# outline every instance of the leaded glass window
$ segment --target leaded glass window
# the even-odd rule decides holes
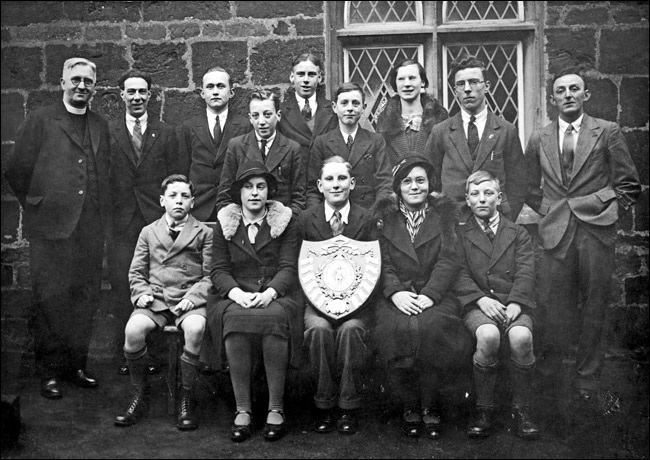
[[[443,22],[447,23],[451,22],[472,21],[492,21],[515,20],[523,20],[523,2],[503,1],[449,1],[443,3]]]
[[[346,26],[356,26],[390,24],[421,23],[422,19],[422,15],[421,2],[413,1],[352,1],[346,2]]]

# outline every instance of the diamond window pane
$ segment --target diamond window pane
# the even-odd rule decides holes
[[[445,23],[451,22],[489,20],[493,21],[504,20],[524,20],[520,15],[520,2],[506,1],[450,1],[445,3],[445,9],[446,13],[443,19]]]
[[[462,55],[475,56],[486,64],[490,88],[486,93],[486,99],[489,110],[509,121],[518,127],[521,122],[520,111],[520,89],[522,75],[519,75],[519,61],[521,57],[519,43],[486,43],[484,44],[476,44],[448,45],[444,47],[447,72],[446,104],[449,109],[450,117],[460,111],[460,106],[455,96],[456,92],[449,80],[452,62]]]
[[[349,11],[348,16],[350,25],[380,24],[393,23],[418,22],[417,6],[418,2],[414,1],[353,1],[348,3]]]
[[[345,49],[346,60],[345,65],[346,70],[345,81],[353,81],[358,83],[364,88],[367,107],[365,114],[369,125],[374,131],[377,123],[377,115],[386,103],[392,92],[389,81],[390,71],[395,64],[405,59],[412,59],[420,61],[421,45],[407,45],[399,47],[379,47],[349,48]]]

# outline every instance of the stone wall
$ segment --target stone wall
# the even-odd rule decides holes
[[[265,87],[282,94],[287,87],[291,57],[310,50],[326,57],[324,2],[277,2],[200,1],[26,2],[2,1],[1,48],[2,227],[2,354],[27,354],[32,346],[25,319],[29,298],[29,267],[26,241],[22,237],[20,206],[3,178],[7,159],[11,155],[17,127],[29,112],[60,99],[59,80],[64,59],[73,56],[87,57],[98,65],[98,88],[91,107],[110,121],[119,117],[123,109],[116,83],[121,73],[132,67],[152,72],[154,79],[154,96],[148,108],[153,115],[175,126],[204,106],[198,94],[203,69],[212,64],[229,68],[236,84],[234,107],[244,113],[247,94],[255,87]],[[647,354],[648,323],[648,6],[643,2],[547,2],[545,20],[545,67],[548,75],[564,65],[579,63],[593,68],[590,85],[593,96],[586,109],[593,115],[620,122],[644,185],[644,193],[636,208],[621,221],[617,250],[618,266],[608,336],[613,353],[640,351]],[[551,105],[546,107],[550,117],[554,115]]]

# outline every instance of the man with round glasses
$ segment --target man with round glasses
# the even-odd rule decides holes
[[[486,64],[472,56],[463,56],[453,63],[449,77],[461,109],[456,115],[434,126],[429,137],[425,151],[434,165],[434,187],[451,197],[458,205],[461,211],[460,222],[464,222],[472,214],[465,201],[465,186],[467,178],[473,173],[479,170],[489,171],[500,182],[503,192],[503,199],[499,209],[508,218],[515,221],[523,205],[527,190],[524,171],[524,160],[521,142],[516,127],[490,111],[487,105],[486,97],[491,85],[488,79]]]
[[[34,335],[36,373],[41,379],[41,395],[49,399],[61,399],[62,391],[59,379],[64,378],[82,388],[95,388],[99,382],[86,371],[88,349],[92,331],[92,318],[99,303],[104,237],[104,229],[108,228],[108,208],[109,130],[107,121],[87,108],[95,90],[96,78],[96,64],[82,58],[72,58],[65,61],[60,82],[64,97],[58,103],[31,113],[18,129],[13,153],[5,176],[23,208],[23,234],[29,241],[32,294],[31,323]]]

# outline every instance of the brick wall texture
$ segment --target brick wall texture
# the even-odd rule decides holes
[[[235,83],[234,109],[246,114],[247,95],[255,88],[269,88],[283,95],[288,86],[288,71],[293,56],[310,50],[328,59],[325,36],[327,19],[323,2],[157,1],[83,1],[33,2],[2,1],[1,33],[2,242],[2,353],[28,353],[31,345],[26,326],[30,287],[28,245],[22,236],[20,207],[3,177],[7,160],[12,153],[16,130],[28,113],[62,98],[59,82],[63,60],[73,56],[87,57],[98,65],[98,88],[91,107],[110,121],[122,116],[122,105],[116,80],[129,67],[149,71],[154,77],[153,99],[149,107],[150,113],[175,126],[204,106],[198,94],[203,69],[210,65],[220,65],[230,70]],[[617,248],[618,266],[611,301],[608,342],[613,353],[646,353],[648,340],[648,73],[648,5],[643,2],[538,2],[543,9],[544,45],[543,59],[546,77],[565,65],[584,64],[591,68],[592,98],[586,110],[592,115],[617,121],[622,126],[645,190],[635,209],[621,220]],[[549,117],[555,117],[551,105],[546,106]]]

